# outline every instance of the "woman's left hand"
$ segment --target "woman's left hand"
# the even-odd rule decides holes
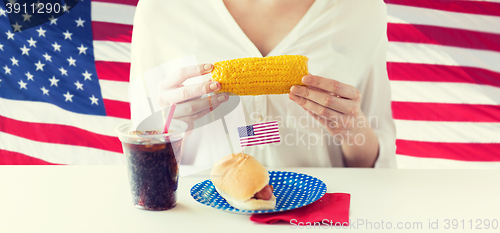
[[[350,85],[345,84],[335,80],[309,74],[303,77],[302,81],[307,86],[293,86],[290,90],[289,98],[298,104],[325,127],[331,135],[339,136],[344,143],[347,138],[348,142],[354,143],[354,135],[364,130],[359,127],[361,125],[367,126],[364,115],[361,109],[361,94],[358,89]]]
[[[361,109],[361,92],[356,88],[338,81],[318,76],[309,75],[303,76],[302,81],[307,86],[293,86],[290,91],[289,98],[298,104],[325,127],[333,137],[340,140],[343,153],[346,165],[352,167],[373,167],[378,156],[379,147],[378,138],[370,125]]]

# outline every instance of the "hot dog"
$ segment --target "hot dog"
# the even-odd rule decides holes
[[[273,194],[273,190],[272,186],[268,185],[265,186],[265,187],[254,195],[254,198],[257,199],[267,200],[271,199],[271,198]]]
[[[247,154],[240,153],[238,154],[232,154],[225,157],[216,163],[212,169],[211,174],[211,180],[217,191],[229,204],[238,209],[245,210],[266,210],[275,208],[276,198],[273,194],[273,187],[269,185],[269,174],[266,168],[252,156]]]

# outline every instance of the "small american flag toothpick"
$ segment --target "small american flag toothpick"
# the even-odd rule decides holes
[[[238,132],[240,140],[240,145],[243,149],[243,147],[260,145],[272,143],[280,142],[280,138],[278,125],[278,121],[273,121],[269,122],[261,123],[239,127],[238,128]]]

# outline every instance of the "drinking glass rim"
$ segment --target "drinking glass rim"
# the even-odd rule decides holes
[[[119,137],[121,136],[133,138],[155,138],[162,137],[173,136],[185,133],[188,127],[187,123],[183,121],[175,119],[172,119],[171,126],[170,124],[171,129],[173,127],[179,129],[180,127],[180,130],[174,130],[174,131],[170,133],[166,133],[149,135],[139,135],[124,133],[122,129],[125,127],[130,128],[132,124],[131,120],[121,124],[119,124],[116,128],[115,126],[115,131],[118,135]]]

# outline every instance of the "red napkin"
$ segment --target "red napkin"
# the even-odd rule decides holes
[[[298,224],[302,222],[303,224],[317,222],[334,225],[337,223],[343,226],[348,226],[349,220],[350,194],[346,193],[326,193],[322,198],[311,204],[303,207],[287,211],[263,214],[253,214],[249,219],[256,222],[270,224],[282,221],[292,224]]]

